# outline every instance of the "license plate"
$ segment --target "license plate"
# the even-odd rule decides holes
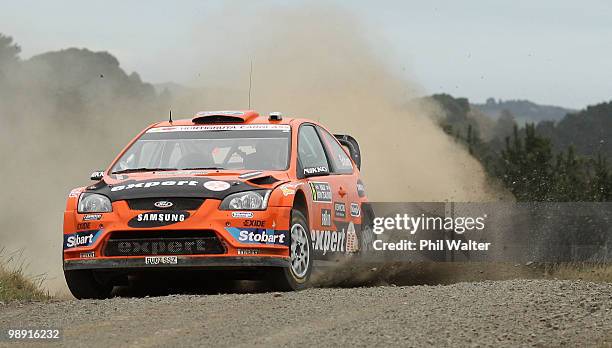
[[[170,264],[177,264],[178,260],[177,256],[152,256],[148,257],[145,257],[145,264],[149,265]]]

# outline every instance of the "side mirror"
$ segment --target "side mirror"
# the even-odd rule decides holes
[[[322,176],[329,175],[329,168],[325,166],[319,166],[317,167],[307,167],[303,168],[303,176],[305,177]]]
[[[104,175],[104,171],[95,171],[91,174],[90,178],[91,180],[98,181],[102,179]]]

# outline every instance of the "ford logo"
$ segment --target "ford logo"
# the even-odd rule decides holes
[[[173,203],[169,201],[158,201],[154,203],[154,206],[161,209],[169,208],[173,206]]]

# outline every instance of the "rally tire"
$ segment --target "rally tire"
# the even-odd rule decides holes
[[[370,203],[364,202],[361,207],[362,217],[362,222],[361,229],[359,237],[359,251],[357,254],[362,258],[366,256],[369,252],[373,251],[373,243],[377,238],[373,231],[374,222],[375,215]]]
[[[307,219],[301,211],[293,209],[291,213],[291,221],[289,230],[290,242],[290,250],[289,250],[292,266],[285,268],[274,270],[270,275],[269,282],[274,290],[283,291],[293,291],[305,289],[311,286],[310,278],[313,266],[313,260],[312,243]],[[297,234],[300,238],[294,238]],[[302,264],[301,268],[298,264]]]
[[[92,270],[73,270],[64,272],[65,279],[69,289],[74,297],[78,299],[102,299],[109,298],[113,289],[113,286],[109,284],[105,284],[97,280]]]

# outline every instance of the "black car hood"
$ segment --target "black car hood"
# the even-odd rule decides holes
[[[209,178],[197,177],[167,177],[142,180],[129,179],[115,184],[108,184],[103,180],[87,188],[85,192],[97,193],[107,196],[112,201],[116,201],[139,198],[161,198],[182,197],[205,198],[222,199],[231,194],[239,192],[257,189],[262,189],[262,187],[255,186],[239,180],[217,180]]]

